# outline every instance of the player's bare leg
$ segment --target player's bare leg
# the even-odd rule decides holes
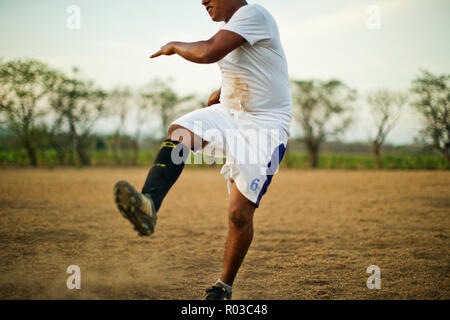
[[[228,211],[229,231],[225,249],[224,264],[224,269],[222,275],[216,285],[208,289],[206,295],[206,299],[216,300],[221,299],[231,299],[232,285],[239,269],[247,253],[253,238],[253,217],[256,208],[254,204],[241,194],[234,182],[232,184]]]
[[[229,232],[226,244],[224,263],[224,269],[220,280],[232,287],[232,285],[237,273],[247,253],[253,238],[253,220],[255,209],[255,205],[240,193],[235,183],[232,183],[230,199],[228,211]]]

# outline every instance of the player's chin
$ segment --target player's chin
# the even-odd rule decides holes
[[[220,22],[222,20],[220,18],[213,14],[210,14],[210,16],[212,20],[212,21],[216,22]]]

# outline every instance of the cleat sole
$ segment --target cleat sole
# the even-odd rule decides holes
[[[125,219],[126,219],[133,225],[133,229],[138,232],[139,236],[143,237],[145,236],[149,236],[154,233],[154,229],[156,224],[156,214],[152,200],[144,197],[144,196],[138,192],[126,181],[119,181],[115,186],[113,190],[114,192],[114,198],[119,211]],[[147,200],[147,203],[142,203]]]

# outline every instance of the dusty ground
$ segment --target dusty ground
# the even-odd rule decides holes
[[[220,274],[227,223],[226,216],[227,199],[226,183],[217,170],[186,170],[167,198],[160,212],[156,235],[149,239],[140,239],[115,208],[112,198],[112,185],[123,177],[140,187],[146,176],[146,169],[84,169],[30,170],[2,169],[0,173],[0,299],[197,299]],[[234,299],[450,299],[449,241],[450,229],[450,172],[284,171],[276,176],[255,217],[255,239],[235,284]],[[366,267],[378,264],[382,274],[381,290],[368,290],[366,286]],[[68,265],[80,265],[82,289],[70,291],[66,287]]]

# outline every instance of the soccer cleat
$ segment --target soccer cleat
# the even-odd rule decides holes
[[[213,286],[207,289],[206,288],[206,292],[204,296],[204,300],[231,300],[231,298],[232,294],[226,290],[226,288],[219,283],[218,283]]]
[[[114,188],[114,196],[116,204],[119,210],[126,219],[130,221],[134,228],[139,234],[141,236],[148,236],[153,235],[157,219],[155,207],[150,196],[141,193],[137,191],[126,181],[118,181]]]

